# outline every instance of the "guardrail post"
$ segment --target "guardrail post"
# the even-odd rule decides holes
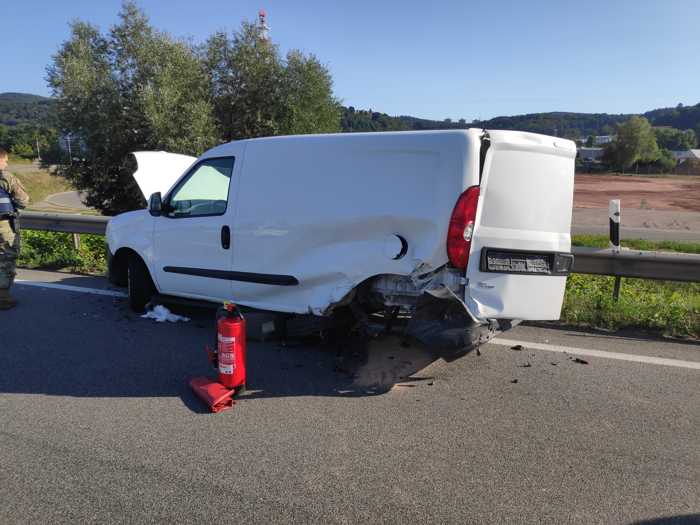
[[[609,201],[609,216],[610,238],[610,244],[612,248],[612,252],[617,255],[620,251],[620,230],[621,208],[619,199],[613,199]],[[618,301],[620,292],[621,280],[621,276],[616,276],[614,284],[613,297],[614,301]]]

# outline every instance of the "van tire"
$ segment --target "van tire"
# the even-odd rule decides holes
[[[135,312],[140,313],[144,311],[146,306],[152,297],[156,292],[155,286],[152,280],[148,269],[143,261],[139,256],[131,255],[128,261],[128,272],[127,279],[129,306]]]

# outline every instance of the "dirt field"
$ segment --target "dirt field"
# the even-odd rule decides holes
[[[591,233],[608,227],[608,206],[611,199],[620,198],[622,209],[622,224],[624,228],[638,229],[631,235],[647,238],[663,238],[681,240],[688,240],[688,235],[696,235],[700,237],[700,176],[669,176],[651,177],[611,175],[593,175],[577,174],[575,180],[573,223],[580,230]],[[640,235],[641,231],[656,233],[650,237],[646,234]]]
[[[610,199],[620,198],[623,209],[684,211],[689,212],[700,212],[700,177],[694,176],[647,177],[606,175],[582,175],[576,175],[574,204],[575,208],[607,208]]]

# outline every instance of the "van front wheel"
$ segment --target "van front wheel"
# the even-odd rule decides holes
[[[140,257],[133,255],[129,258],[128,265],[128,274],[127,278],[129,305],[133,311],[139,313],[143,312],[147,304],[156,291],[155,286],[151,278],[147,267]]]

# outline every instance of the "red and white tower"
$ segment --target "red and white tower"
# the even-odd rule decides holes
[[[260,9],[258,15],[258,26],[260,38],[263,40],[269,40],[269,31],[270,29],[267,23],[267,14],[264,9]]]

